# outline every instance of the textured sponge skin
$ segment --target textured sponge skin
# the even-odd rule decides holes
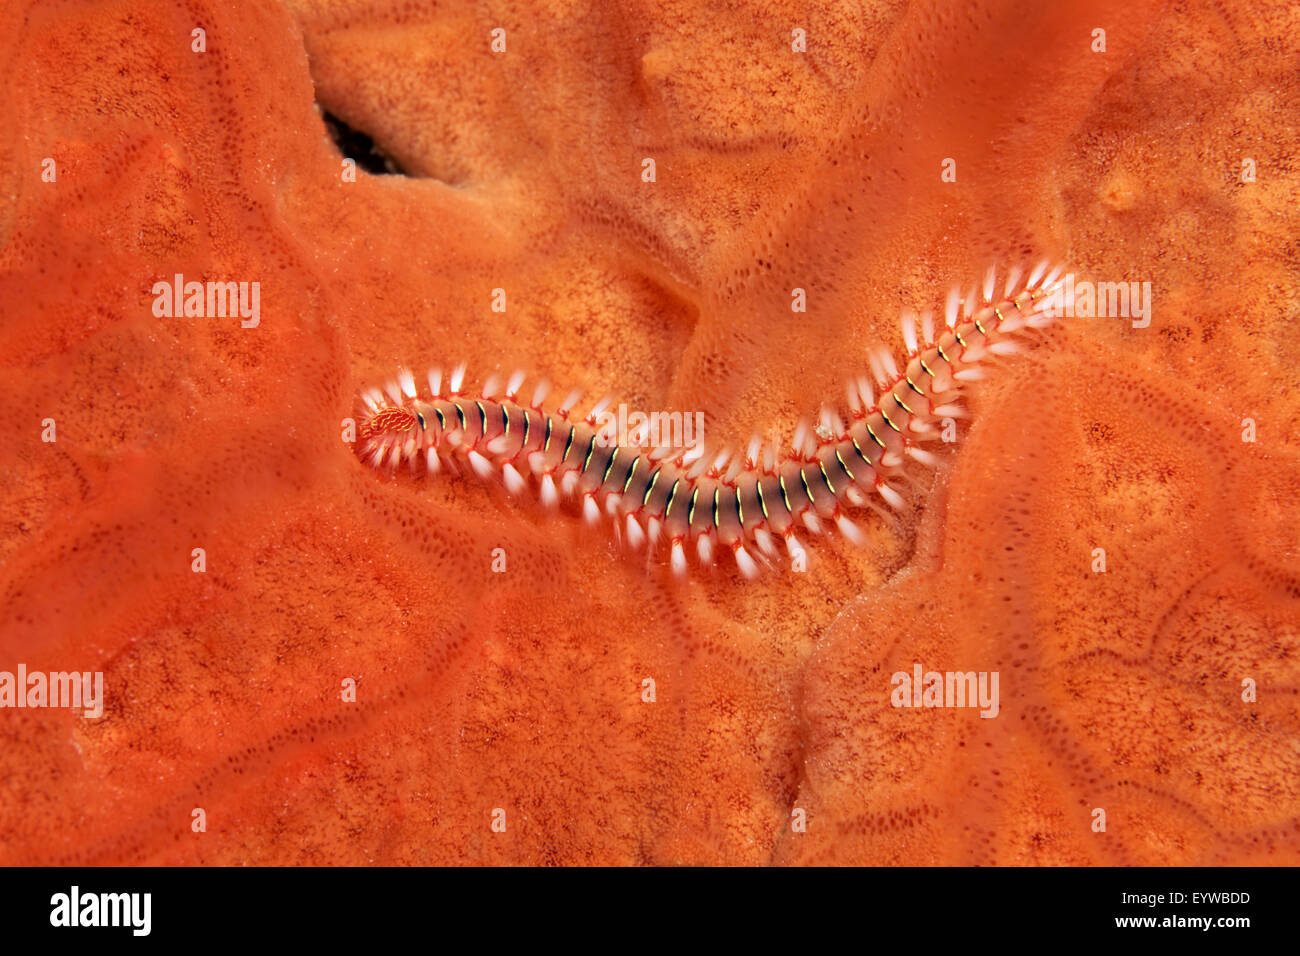
[[[936,3],[802,6],[774,18],[769,4],[495,4],[425,13],[406,3],[137,2],[0,4],[0,489],[0,667],[103,670],[106,715],[91,721],[66,710],[0,710],[0,863],[221,863],[1297,862],[1297,446],[1296,223],[1294,31],[1287,4]],[[728,441],[798,419],[859,369],[870,345],[895,338],[897,313],[992,262],[1019,262],[1041,251],[1101,280],[1151,281],[1157,309],[1150,327],[1093,319],[979,391],[970,435],[896,529],[876,528],[863,548],[830,548],[809,570],[739,587],[727,575],[669,584],[469,482],[381,482],[342,440],[356,390],[413,361],[532,372],[647,408],[709,409],[709,428]],[[1001,715],[890,709],[889,674],[912,665],[1003,673]],[[261,323],[154,316],[152,286],[179,273],[192,280],[260,281]],[[314,102],[374,137],[413,176],[346,179]],[[808,30],[808,53],[790,51],[794,23]],[[507,53],[492,54],[488,30],[507,29]],[[1096,26],[1109,28],[1105,55],[1088,49]],[[1091,831],[1093,809],[1107,810],[1107,833]]]

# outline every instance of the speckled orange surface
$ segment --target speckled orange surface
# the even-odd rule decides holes
[[[304,3],[9,2],[0,13],[0,569],[0,669],[102,669],[108,701],[99,721],[56,710],[0,710],[0,863],[256,863],[1295,863],[1300,861],[1300,404],[1297,13],[1288,3],[830,4]],[[861,368],[868,344],[895,337],[900,307],[936,303],[952,280],[1041,253],[1067,258],[1082,276],[1153,284],[1152,325],[1080,319],[978,393],[975,424],[895,529],[873,521],[867,549],[819,540],[811,570],[742,584],[730,570],[678,585],[616,554],[611,544],[470,481],[388,480],[363,467],[339,437],[356,389],[408,364],[465,362],[482,373],[518,366],[647,408],[705,409],[714,439],[796,422]],[[889,673],[924,666],[1001,672],[1001,714],[891,708]],[[261,282],[261,323],[154,316],[151,286],[174,275]],[[345,180],[315,103],[371,136],[412,175]],[[808,313],[790,312],[792,288],[806,289]],[[807,53],[790,51],[792,28],[807,30]]]

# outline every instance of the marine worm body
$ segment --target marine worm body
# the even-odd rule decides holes
[[[729,551],[746,577],[780,557],[779,542],[792,560],[803,560],[800,530],[818,534],[830,523],[856,544],[864,536],[849,514],[878,506],[875,497],[894,509],[905,504],[896,486],[908,459],[929,465],[937,459],[920,445],[938,437],[941,421],[962,416],[962,389],[982,376],[982,360],[1019,351],[1018,332],[1047,325],[1060,310],[1060,269],[1041,264],[1027,276],[1015,270],[1000,284],[991,269],[978,292],[951,291],[937,332],[931,315],[903,315],[902,330],[907,353],[900,363],[883,347],[869,353],[870,377],[858,376],[847,385],[847,416],[824,408],[816,428],[801,424],[788,448],[779,450],[753,439],[743,454],[644,445],[635,434],[620,444],[608,441],[597,423],[609,402],[603,399],[584,416],[572,416],[576,393],[552,412],[542,408],[548,389],[540,384],[527,404],[518,397],[524,376],[518,372],[502,387],[490,380],[476,393],[465,393],[463,365],[444,379],[439,371],[429,372],[427,392],[404,370],[385,388],[362,392],[356,447],[373,467],[394,469],[404,461],[434,474],[453,462],[464,462],[480,479],[501,479],[512,496],[526,493],[534,480],[543,506],[556,509],[562,496],[579,499],[585,519],[594,524],[607,514],[629,545],[667,556],[674,573],[685,573],[688,551],[709,566],[718,551]]]

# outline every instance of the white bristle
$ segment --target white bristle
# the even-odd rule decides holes
[[[791,451],[795,454],[802,454],[802,450],[806,442],[808,431],[808,426],[802,419],[797,424],[791,445]]]
[[[817,446],[816,433],[810,428],[806,428],[804,435],[804,439],[802,445],[802,452],[805,457],[810,458],[815,453]]]
[[[687,568],[684,550],[680,539],[676,539],[672,542],[671,551],[670,563],[673,573],[679,577],[684,576]]]
[[[416,449],[416,444],[414,439],[410,437],[403,446],[403,458],[407,460],[413,460]]]
[[[582,510],[583,508],[583,516],[589,525],[594,525],[599,522],[600,515],[600,511],[598,506],[595,501],[593,493],[589,492],[584,495]]]
[[[403,368],[399,368],[398,373],[398,381],[403,395],[409,398],[413,398],[417,395],[413,376],[410,371]]]
[[[589,424],[594,424],[604,413],[608,408],[611,403],[611,397],[603,397],[594,405],[585,418]]]
[[[394,444],[389,455],[388,466],[390,468],[396,468],[401,459],[402,450],[400,445]]]
[[[539,407],[550,392],[550,385],[548,381],[542,380],[537,385],[534,390],[532,400],[532,405],[534,408]]]
[[[900,376],[893,354],[882,347],[879,351],[879,357],[883,368],[888,375],[890,384],[898,380]]]
[[[758,464],[762,447],[760,439],[756,436],[752,436],[748,444],[746,455],[746,467],[753,467]]]
[[[861,546],[865,543],[866,537],[860,528],[844,515],[839,515],[836,519],[836,526],[845,537],[851,542],[856,545]]]
[[[489,461],[476,450],[470,450],[467,455],[468,460],[475,473],[482,479],[487,479],[492,473],[492,467]]]
[[[875,406],[875,402],[874,391],[867,376],[859,376],[856,381],[859,395],[863,403],[864,409],[868,410]]]
[[[619,509],[621,502],[621,495],[615,494],[608,494],[605,500],[605,513],[613,518]]]
[[[885,451],[880,460],[880,465],[885,468],[891,469],[896,468],[903,463],[903,458],[897,451]]]
[[[991,304],[995,287],[996,277],[996,266],[990,266],[985,275],[982,292],[984,304]]]
[[[914,312],[908,311],[903,314],[901,320],[901,326],[904,343],[909,356],[918,351],[917,330],[917,321]]]
[[[744,576],[750,579],[756,578],[758,572],[758,568],[752,557],[748,553],[743,546],[736,546],[734,553],[736,562],[739,569]]]
[[[785,541],[788,554],[792,562],[798,562],[806,564],[806,551],[793,533],[787,533],[785,536]]]
[[[516,370],[508,380],[505,393],[507,397],[513,401],[517,394],[525,379],[525,373],[521,370]]]
[[[1064,265],[1057,264],[1049,273],[1043,281],[1043,290],[1050,291],[1054,288],[1064,272]]]
[[[500,381],[497,375],[491,375],[485,380],[480,397],[487,399],[494,399],[499,393]]]
[[[944,315],[946,325],[950,328],[955,328],[958,319],[961,297],[959,287],[953,286],[949,291],[945,304],[945,311]]]
[[[711,565],[713,560],[713,547],[712,532],[700,535],[697,541],[697,554],[700,564],[706,567]]]
[[[580,389],[573,389],[565,399],[558,410],[558,414],[562,417],[566,417],[576,403],[580,400],[582,393]]]
[[[854,380],[850,380],[846,385],[846,397],[849,408],[855,418],[861,417],[864,412],[864,410],[858,390],[857,384]]]
[[[1050,260],[1044,259],[1038,263],[1032,271],[1026,283],[1026,289],[1033,290],[1037,288],[1040,282],[1047,272],[1050,265]]]
[[[968,368],[954,373],[954,378],[959,381],[964,382],[975,382],[983,380],[985,376],[982,369],[974,368]]]
[[[441,462],[437,450],[433,447],[429,447],[426,452],[426,469],[431,474],[435,474],[439,472],[441,468]]]
[[[937,418],[969,418],[969,413],[965,408],[959,405],[953,404],[945,404],[932,409],[931,414]]]
[[[645,534],[637,518],[633,514],[628,514],[626,518],[626,525],[627,539],[630,546],[634,549],[639,549],[645,541]]]
[[[873,349],[868,352],[868,361],[871,374],[875,380],[877,385],[882,389],[887,388],[889,384],[884,368],[877,351]]]
[[[897,510],[902,510],[905,504],[904,500],[899,493],[883,482],[877,482],[876,489],[884,501]]]
[[[646,531],[648,544],[650,548],[655,547],[658,542],[662,529],[662,522],[656,517],[652,515],[647,522],[647,527]]]
[[[926,309],[921,316],[921,321],[922,333],[924,340],[924,345],[930,345],[934,344],[934,335],[935,331],[934,320],[934,315],[932,311]]]
[[[540,500],[545,508],[552,509],[558,505],[558,494],[554,480],[551,474],[547,473],[542,476],[540,486]]]
[[[811,509],[804,512],[801,517],[804,524],[811,533],[818,534],[822,533],[823,529],[819,516]]]
[[[435,398],[440,397],[440,392],[442,380],[442,374],[440,369],[431,369],[428,373],[428,380],[431,395]]]
[[[577,471],[567,471],[561,476],[560,485],[560,489],[565,497],[572,497],[575,493],[579,484],[579,476]]]
[[[400,389],[396,382],[389,381],[385,386],[385,392],[394,404],[398,405],[402,405],[402,397]]]
[[[508,492],[513,495],[521,495],[527,486],[525,481],[518,471],[511,463],[505,463],[502,468],[503,479]]]
[[[934,468],[940,464],[940,459],[935,455],[925,450],[915,446],[908,446],[906,453],[907,455],[920,463]]]
[[[453,370],[449,382],[449,386],[451,394],[458,395],[464,380],[466,370],[466,366],[463,362]]]
[[[760,551],[765,554],[773,557],[776,553],[776,549],[770,533],[764,527],[756,527],[753,532],[755,541]]]
[[[861,507],[865,505],[867,500],[864,494],[858,486],[854,485],[848,485],[845,490],[845,498],[852,504],[856,506]]]
[[[1014,266],[1009,270],[1004,289],[1004,297],[1008,299],[1012,297],[1013,291],[1017,289],[1022,275],[1024,271],[1018,266]]]
[[[1011,341],[1001,341],[989,345],[989,351],[996,355],[1005,356],[1016,354],[1023,351],[1022,346],[1018,343]]]

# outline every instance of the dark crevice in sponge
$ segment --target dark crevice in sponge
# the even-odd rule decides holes
[[[373,138],[361,130],[355,129],[338,117],[321,107],[321,113],[330,136],[343,156],[354,160],[359,167],[372,174],[408,176],[405,170],[394,160],[383,152],[376,144]]]

